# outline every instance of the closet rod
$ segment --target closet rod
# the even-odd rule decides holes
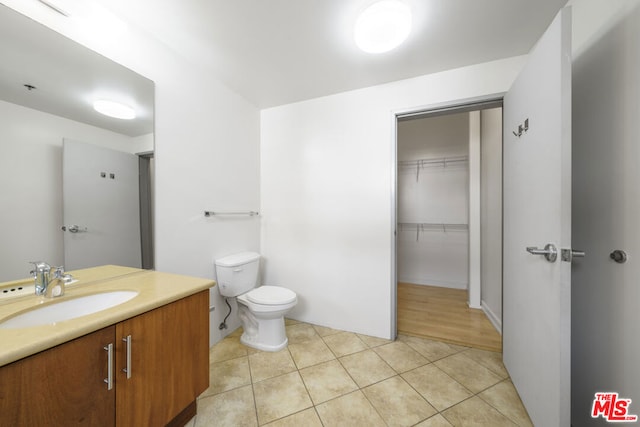
[[[218,215],[242,215],[255,216],[259,215],[259,212],[255,211],[204,211],[205,218],[206,217],[208,217]]]
[[[458,156],[454,157],[433,158],[429,159],[419,159],[415,160],[399,161],[398,164],[400,168],[406,168],[410,167],[412,168],[416,167],[416,183],[419,179],[420,169],[426,167],[439,166],[445,168],[450,165],[463,163],[468,162],[468,156]]]
[[[462,163],[468,161],[468,156],[455,156],[453,157],[429,158],[412,160],[398,161],[399,166],[408,167],[422,166],[435,165],[441,165],[446,167],[447,165],[455,163]]]
[[[403,230],[412,230],[417,228],[423,231],[445,231],[449,230],[454,231],[464,231],[468,229],[468,224],[437,223],[399,223],[400,229]]]
[[[409,231],[416,230],[416,241],[419,241],[419,235],[424,232],[431,231],[439,231],[443,232],[452,231],[468,231],[468,224],[436,223],[403,223],[398,223],[400,231]]]

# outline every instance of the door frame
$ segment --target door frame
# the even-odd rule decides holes
[[[154,160],[154,151],[135,153],[138,157],[139,171],[139,188],[140,210],[140,227],[141,249],[141,268],[155,270],[154,241],[154,236],[153,231],[154,227],[153,216],[154,184],[153,179],[153,172],[154,168],[152,164]]]
[[[391,175],[391,211],[390,238],[391,242],[390,289],[390,311],[391,317],[390,322],[391,338],[396,339],[398,334],[397,325],[397,216],[398,196],[397,192],[398,180],[398,168],[397,164],[398,152],[398,140],[397,131],[398,119],[412,117],[425,117],[474,111],[493,107],[502,106],[503,98],[506,92],[501,92],[475,97],[448,101],[417,107],[393,110],[391,114]],[[469,288],[469,294],[473,293],[479,297],[476,305],[480,306],[480,281],[475,281],[469,284],[474,286],[473,290]]]

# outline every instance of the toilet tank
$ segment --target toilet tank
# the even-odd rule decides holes
[[[247,292],[257,286],[258,279],[260,254],[253,252],[244,252],[220,258],[215,261],[216,269],[217,284],[220,294],[227,297],[234,297]]]

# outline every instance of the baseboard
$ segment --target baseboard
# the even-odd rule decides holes
[[[501,336],[502,334],[501,319],[495,314],[485,302],[483,299],[481,302],[481,308],[484,312],[489,320]]]

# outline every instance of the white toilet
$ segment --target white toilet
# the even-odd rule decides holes
[[[297,297],[295,293],[287,288],[276,286],[262,286],[256,287],[258,282],[260,254],[253,252],[243,252],[215,260],[218,289],[221,295],[227,297],[236,297],[240,318],[244,331],[241,337],[241,342],[250,347],[265,351],[278,351],[286,347],[288,341],[285,330],[284,321],[284,315],[297,304]]]

